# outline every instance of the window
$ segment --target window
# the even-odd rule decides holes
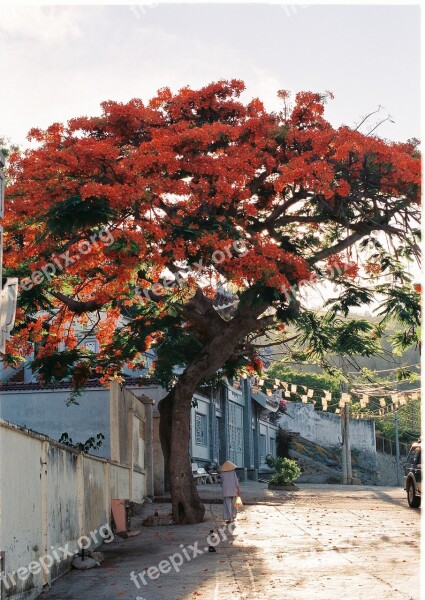
[[[96,339],[88,339],[84,341],[83,344],[87,351],[91,352],[96,353],[97,349]]]
[[[207,416],[203,414],[196,412],[195,415],[195,440],[197,445],[207,446]]]

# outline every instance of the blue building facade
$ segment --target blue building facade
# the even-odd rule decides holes
[[[221,464],[228,459],[238,466],[238,476],[243,480],[250,479],[256,480],[260,472],[269,470],[264,461],[268,453],[276,455],[276,440],[277,426],[273,422],[279,406],[279,400],[275,397],[270,397],[258,391],[253,391],[250,379],[242,379],[232,384],[225,378],[221,385],[207,396],[201,393],[195,394],[191,417],[191,436],[190,453],[193,461],[202,467],[212,463]]]

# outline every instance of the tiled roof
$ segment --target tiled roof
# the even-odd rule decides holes
[[[58,382],[53,384],[33,383],[11,382],[0,383],[0,391],[27,391],[48,389],[52,390],[57,389],[72,389],[71,383],[66,381],[62,382]],[[127,386],[138,386],[155,385],[159,384],[155,380],[148,378],[144,378],[126,377],[123,383]],[[88,381],[84,388],[100,388],[107,387],[97,379],[93,379]]]

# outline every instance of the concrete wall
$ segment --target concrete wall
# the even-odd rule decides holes
[[[284,415],[280,417],[279,423],[281,427],[298,433],[303,437],[325,447],[339,446],[341,441],[341,416],[331,413],[315,410],[313,404],[309,403],[297,403],[287,401],[287,410],[289,417]],[[375,441],[375,424],[373,419],[350,419],[350,431],[351,447],[364,452],[374,454],[376,450]]]
[[[142,501],[145,492],[149,495],[153,494],[153,450],[152,446],[153,434],[152,408],[165,394],[165,390],[157,386],[150,386],[125,388],[117,382],[112,382],[110,390],[103,388],[85,388],[78,399],[79,405],[65,405],[71,390],[63,389],[14,390],[2,390],[0,400],[0,418],[42,434],[58,441],[63,432],[67,432],[74,443],[85,442],[88,438],[101,433],[106,437],[98,450],[90,450],[90,453],[132,467],[131,494],[135,501]]]
[[[0,431],[0,490],[1,494],[0,511],[0,531],[1,549],[4,554],[3,568],[5,572],[14,571],[19,567],[27,565],[38,557],[42,555],[44,546],[42,542],[47,526],[44,516],[45,508],[41,502],[44,479],[42,481],[43,461],[43,449],[40,441],[30,436],[25,436],[1,426]],[[32,575],[24,582],[20,582],[15,589],[17,599],[24,598],[23,592],[36,588],[40,592],[42,585],[41,576]],[[2,597],[11,597],[3,584]],[[37,594],[27,597],[35,598]]]
[[[65,405],[71,390],[61,389],[17,390],[2,390],[0,401],[0,418],[43,434],[57,441],[61,436],[63,432],[67,432],[75,443],[84,443],[87,439],[100,433],[105,435],[101,448],[93,453],[106,458],[110,458],[110,429],[109,390],[105,388],[86,388],[78,399],[79,405]]]
[[[111,459],[120,464],[127,464],[131,469],[131,495],[136,502],[142,502],[144,495],[154,495],[154,462],[155,455],[153,451],[154,440],[153,419],[153,408],[156,401],[147,396],[139,388],[133,388],[133,391],[124,387],[117,382],[112,382],[110,389],[110,426],[111,448]]]
[[[53,555],[55,550],[61,558],[59,548],[69,544],[69,551],[78,551],[77,542],[82,535],[87,535],[110,523],[111,498],[127,498],[137,501],[146,494],[146,478],[143,472],[97,457],[88,455],[61,445],[43,435],[39,435],[9,423],[0,421],[0,487],[1,493],[0,534],[4,576],[2,597],[17,600],[31,600],[37,597],[44,585],[49,584],[58,576],[69,569],[69,560],[55,561],[50,570],[31,573],[23,580],[15,576],[15,585],[8,575],[48,554]],[[103,540],[98,536],[99,543]]]
[[[396,457],[382,452],[377,452],[376,456],[376,460],[378,475],[378,484],[384,486],[397,486],[397,474]],[[400,482],[403,482],[403,471],[402,466],[406,461],[406,457],[402,456],[400,460]]]

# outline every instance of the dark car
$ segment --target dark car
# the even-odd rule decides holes
[[[404,466],[404,488],[407,493],[407,498],[409,506],[413,508],[419,508],[421,503],[421,438],[415,443],[413,444],[408,454],[406,463]]]

